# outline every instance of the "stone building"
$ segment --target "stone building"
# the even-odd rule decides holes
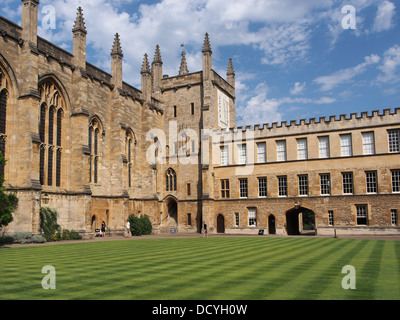
[[[207,33],[203,45],[203,69],[197,72],[189,72],[183,50],[178,76],[164,76],[161,49],[157,45],[151,65],[148,54],[144,54],[141,76],[141,90],[123,81],[122,59],[123,54],[118,33],[111,45],[111,75],[86,61],[86,31],[82,9],[78,8],[73,33],[73,53],[68,52],[37,36],[38,0],[22,0],[22,27],[0,16],[0,149],[7,161],[4,171],[6,191],[15,193],[19,199],[19,205],[6,232],[24,231],[39,232],[39,209],[45,205],[58,210],[58,222],[64,229],[73,229],[90,238],[103,220],[111,233],[120,233],[128,216],[146,214],[150,217],[154,232],[200,232],[205,221],[211,232],[240,233],[299,234],[303,228],[302,220],[310,216],[319,234],[348,233],[399,234],[398,213],[400,205],[400,161],[399,152],[400,110],[366,113],[296,122],[237,128],[235,106],[235,75],[232,60],[228,61],[226,80],[212,69],[212,47]]]

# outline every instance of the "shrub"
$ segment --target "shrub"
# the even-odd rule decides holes
[[[43,243],[47,241],[40,235],[34,235],[30,232],[15,232],[12,238],[14,243],[24,244],[31,243]]]
[[[43,243],[47,241],[42,237],[44,236],[38,235],[34,235],[32,238],[32,242],[35,243]]]
[[[150,220],[148,216],[144,215],[139,218],[132,214],[129,218],[131,233],[135,236],[148,235],[152,233],[152,225]]]
[[[57,240],[78,240],[82,239],[81,235],[77,232],[73,230],[70,230],[66,229],[61,232],[59,231],[56,235]]]
[[[60,227],[57,223],[57,210],[46,207],[42,207],[40,210],[40,227],[43,233],[43,237],[48,241],[53,241],[57,240],[56,232],[57,233],[61,232],[60,231]]]
[[[13,219],[12,212],[17,208],[18,204],[18,198],[14,195],[16,194],[6,194],[5,189],[3,185],[4,181],[4,175],[0,174],[0,228],[4,226],[7,226]],[[3,156],[1,150],[0,153],[0,168],[4,167],[6,163],[6,161]]]
[[[150,220],[148,216],[149,215],[145,215],[140,218],[142,223],[142,234],[145,235],[150,235],[152,232],[152,225]]]
[[[129,218],[131,234],[135,236],[139,236],[142,235],[141,224],[140,219],[132,214]]]
[[[71,230],[69,234],[70,234],[70,238],[73,240],[81,240],[82,238],[82,236],[77,232],[75,230]]]
[[[15,232],[13,236],[14,240],[14,243],[18,243],[22,244],[31,243],[32,241],[33,234],[29,232]]]
[[[14,238],[11,236],[4,236],[0,237],[0,246],[3,245],[10,244],[14,243]]]

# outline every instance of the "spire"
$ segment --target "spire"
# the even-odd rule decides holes
[[[77,12],[77,18],[76,18],[74,26],[72,31],[74,32],[79,31],[83,32],[83,33],[87,34],[87,30],[86,29],[84,20],[83,15],[83,11],[81,7],[78,7]]]
[[[151,72],[152,76],[152,89],[155,94],[156,97],[160,98],[159,95],[161,94],[161,90],[162,70],[162,66],[163,64],[161,56],[159,44],[158,46],[157,44],[154,59],[152,64],[152,68]]]
[[[148,57],[147,53],[145,53],[142,66],[141,73],[142,74],[147,74],[145,73],[151,74],[150,67],[148,59]]]
[[[74,26],[72,30],[73,34],[73,47],[74,63],[78,68],[82,69],[86,69],[86,37],[87,33],[84,21],[82,9],[80,6],[77,10],[77,15]]]
[[[160,49],[159,45],[156,45],[156,49],[154,58],[153,63],[153,64],[160,63],[158,64],[163,64],[163,62],[161,56]]]
[[[145,53],[143,61],[143,63],[141,71],[141,88],[143,100],[148,102],[151,101],[152,95],[151,97],[152,91],[152,77],[147,53]]]
[[[123,59],[123,54],[121,48],[120,40],[118,32],[117,34],[116,32],[111,53],[112,60],[111,58],[111,68],[112,80],[112,84],[118,88],[122,88],[123,83],[122,79],[123,69],[122,63],[123,65],[122,57]]]
[[[212,51],[209,39],[209,36],[207,32],[205,35],[205,38],[203,46],[203,50],[202,51],[204,55],[204,53],[208,53],[212,54]]]
[[[228,67],[227,74],[228,76],[232,75],[230,76],[235,76],[235,72],[233,67],[232,58],[229,58],[229,62]]]
[[[186,59],[186,53],[183,49],[182,54],[181,63],[179,71],[179,75],[184,75],[188,74],[189,71],[188,70]]]
[[[208,80],[212,80],[213,73],[212,72],[212,52],[210,43],[208,33],[206,33],[202,51],[203,55],[203,80],[208,81]]]
[[[122,57],[123,55],[120,42],[119,34],[117,32],[115,35],[113,46],[111,53],[111,55],[120,55]]]

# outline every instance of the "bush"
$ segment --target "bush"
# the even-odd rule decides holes
[[[18,198],[14,195],[16,194],[6,194],[5,190],[6,190],[4,186],[3,187],[4,179],[4,175],[0,174],[0,228],[4,226],[7,226],[13,219],[12,213],[17,208],[18,202]],[[6,163],[1,151],[0,152],[0,168],[4,167]]]
[[[148,216],[144,215],[139,218],[132,214],[129,218],[131,233],[131,234],[135,236],[148,235],[152,233],[152,225]]]
[[[10,244],[14,243],[14,238],[11,236],[4,236],[0,237],[0,246],[3,245]]]
[[[44,243],[47,241],[42,237],[44,236],[38,235],[34,235],[32,238],[32,242],[35,243]]]
[[[59,232],[57,233],[58,239],[56,240],[78,240],[82,239],[81,235],[77,232],[73,230],[70,230],[66,229],[61,232],[63,233]]]
[[[145,215],[140,218],[142,223],[142,229],[143,235],[150,235],[152,232],[152,225],[150,220],[148,216],[146,215]]]
[[[31,243],[43,243],[47,241],[40,235],[34,235],[30,232],[15,232],[12,238],[14,243],[24,244]]]
[[[40,227],[43,233],[43,237],[48,241],[55,241],[57,240],[56,233],[60,233],[60,227],[57,223],[57,210],[46,207],[42,207],[40,210]]]
[[[135,236],[139,236],[142,235],[141,227],[141,223],[139,218],[133,215],[132,214],[129,218],[131,234]]]
[[[29,232],[15,232],[13,236],[14,240],[14,243],[18,243],[22,244],[31,243],[32,241],[33,234]]]
[[[82,237],[79,233],[74,230],[70,230],[72,231],[69,231],[70,239],[73,240],[81,240],[82,238]]]

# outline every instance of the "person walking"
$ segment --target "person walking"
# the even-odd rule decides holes
[[[131,237],[130,224],[129,219],[127,219],[126,222],[126,237]]]

